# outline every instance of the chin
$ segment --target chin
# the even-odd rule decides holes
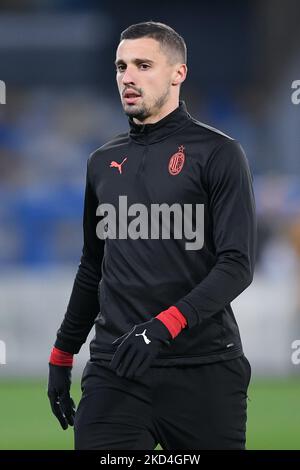
[[[131,106],[125,105],[124,108],[124,110],[127,116],[134,118],[140,119],[141,120],[146,118],[145,111],[143,108],[133,105]]]
[[[130,105],[124,104],[126,105],[123,105],[124,110],[127,115],[132,116],[134,117],[135,115],[140,113],[141,110],[135,105]]]

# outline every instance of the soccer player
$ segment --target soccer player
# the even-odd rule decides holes
[[[64,429],[74,424],[75,449],[154,449],[158,443],[165,449],[244,449],[246,445],[247,393],[252,368],[245,355],[231,303],[253,280],[256,238],[256,218],[251,174],[244,151],[236,140],[213,128],[198,121],[190,115],[184,102],[179,99],[181,86],[187,75],[186,45],[182,37],[170,27],[162,23],[150,21],[129,26],[122,32],[116,54],[116,78],[123,108],[128,117],[129,131],[110,140],[88,158],[83,221],[84,243],[81,259],[67,309],[50,356],[48,394],[53,412]],[[90,358],[83,372],[81,383],[82,396],[76,412],[70,392],[73,355],[77,354],[94,324],[96,333],[90,345]]]

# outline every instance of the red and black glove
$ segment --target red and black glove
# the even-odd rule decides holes
[[[110,366],[116,370],[117,375],[123,376],[129,378],[143,375],[158,354],[163,344],[170,345],[173,338],[186,326],[186,320],[177,308],[172,306],[167,310],[161,313],[149,321],[136,325],[131,330],[115,340],[113,343],[119,345],[111,361]]]
[[[73,355],[53,347],[50,357],[49,362],[48,392],[48,396],[53,414],[55,415],[63,429],[66,430],[68,425],[73,426],[75,413],[75,404],[70,395],[71,381],[71,374],[73,363]]]

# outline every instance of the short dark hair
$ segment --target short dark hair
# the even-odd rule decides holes
[[[161,47],[172,54],[168,54],[171,58],[171,62],[175,60],[183,63],[187,63],[187,48],[184,39],[173,29],[169,26],[163,23],[151,21],[141,22],[130,26],[123,31],[120,36],[120,42],[125,39],[136,39],[144,37],[152,38],[159,42]]]

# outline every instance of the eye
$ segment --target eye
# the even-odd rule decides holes
[[[140,68],[143,70],[145,70],[151,67],[150,66],[150,65],[146,63],[142,63],[141,65],[140,63]]]
[[[126,68],[125,64],[119,64],[116,68],[117,71],[120,72],[124,72]]]

